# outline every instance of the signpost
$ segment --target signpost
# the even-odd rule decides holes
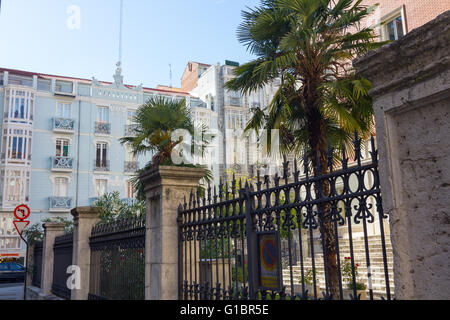
[[[258,273],[259,289],[276,290],[280,291],[282,286],[281,260],[280,253],[280,249],[279,232],[273,231],[257,232],[257,241],[259,258]]]
[[[14,211],[14,215],[17,220],[14,220],[13,223],[19,235],[26,245],[25,267],[24,286],[24,300],[26,300],[26,290],[28,266],[28,245],[27,241],[23,238],[22,234],[25,228],[29,225],[30,221],[26,220],[30,215],[31,211],[29,207],[23,204],[18,206],[17,206]]]

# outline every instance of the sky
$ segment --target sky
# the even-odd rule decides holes
[[[142,84],[146,87],[155,87],[159,84],[170,85],[170,73],[169,64],[172,65],[172,85],[179,88],[182,74],[188,61],[193,61],[214,64],[228,60],[244,63],[254,58],[237,39],[236,30],[242,20],[241,11],[259,4],[259,0],[124,0],[122,59],[122,65],[125,84]],[[1,0],[0,25],[0,67],[43,73],[91,79],[93,77],[103,81],[112,81],[119,55],[120,0]]]

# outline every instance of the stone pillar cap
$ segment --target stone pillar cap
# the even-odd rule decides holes
[[[139,177],[142,182],[145,186],[146,190],[163,185],[166,186],[194,187],[197,187],[199,181],[205,174],[205,168],[200,168],[177,166],[157,166],[144,173]]]
[[[42,224],[43,228],[46,230],[54,230],[58,231],[60,230],[64,230],[65,226],[65,223],[61,222],[55,222],[51,221],[53,222],[47,222]]]
[[[71,210],[71,212],[72,216],[76,218],[82,216],[86,216],[99,217],[101,209],[98,207],[84,206],[86,207],[78,207]]]

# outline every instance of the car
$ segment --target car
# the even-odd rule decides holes
[[[2,262],[4,263],[0,263],[0,281],[24,281],[25,275],[25,267],[22,265],[18,263],[14,262]]]

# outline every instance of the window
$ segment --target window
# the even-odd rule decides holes
[[[397,40],[401,37],[406,33],[404,21],[404,8],[399,8],[393,12],[383,18],[382,19],[381,36],[382,40],[393,40],[391,41]]]
[[[6,91],[5,115],[6,113],[11,122],[25,122],[33,119],[33,114],[34,94],[28,91],[11,89]]]
[[[396,40],[400,37],[404,35],[402,21],[402,17],[400,16],[392,20],[385,24],[385,30],[387,37],[388,40]]]
[[[99,168],[107,167],[107,144],[105,143],[97,143],[96,146],[96,167]]]
[[[127,113],[127,125],[131,125],[135,123],[136,111],[132,110],[128,110]]]
[[[96,180],[95,181],[95,195],[96,197],[100,197],[106,194],[107,186],[107,180],[103,179],[98,179]]]
[[[73,83],[71,82],[56,80],[55,85],[55,90],[56,92],[67,93],[73,93]]]
[[[97,117],[97,121],[101,123],[109,123],[109,108],[107,107],[99,107],[101,106],[97,107],[98,113]]]
[[[57,117],[60,118],[71,118],[71,103],[59,103],[61,102],[57,103]]]
[[[243,112],[235,112],[231,111],[229,112],[228,113],[228,129],[244,129],[244,116]]]
[[[46,79],[38,79],[37,85],[37,89],[41,91],[47,91],[47,92],[51,91],[51,81]]]
[[[30,132],[24,129],[3,129],[3,141],[2,152],[5,158],[10,162],[16,162],[19,160],[22,162],[27,160],[29,157],[28,150],[30,150],[31,142],[31,138],[29,138]]]
[[[57,139],[56,144],[56,156],[59,157],[68,157],[69,153],[69,141],[64,139]]]
[[[135,192],[133,184],[131,181],[127,181],[126,184],[126,192],[127,198],[134,199],[135,197]]]
[[[57,177],[59,178],[55,178],[54,191],[54,196],[57,197],[67,197],[68,193],[68,178],[62,177]]]

